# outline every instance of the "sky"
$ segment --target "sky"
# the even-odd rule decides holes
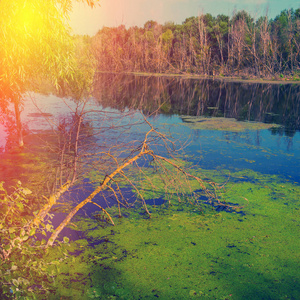
[[[93,36],[104,26],[111,27],[115,27],[123,24],[128,28],[131,26],[137,26],[142,27],[147,21],[152,20],[156,21],[161,24],[172,20],[176,24],[181,24],[186,18],[204,13],[209,13],[216,17],[219,14],[232,15],[234,10],[245,10],[250,13],[253,17],[258,16],[265,15],[267,10],[269,18],[273,18],[283,10],[293,8],[295,9],[300,8],[300,0],[100,0],[100,6],[92,9],[82,3],[74,3],[73,7],[73,11],[70,16],[70,24],[75,34],[87,34]]]

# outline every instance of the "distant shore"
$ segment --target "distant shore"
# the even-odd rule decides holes
[[[214,76],[207,76],[198,74],[184,73],[158,73],[136,72],[125,72],[105,71],[97,71],[97,73],[108,74],[121,74],[141,76],[158,77],[177,77],[187,79],[204,79],[217,80],[231,82],[257,83],[278,84],[300,84],[300,80],[294,80],[290,78],[275,79],[263,78],[246,78],[234,76],[222,76],[218,75]]]

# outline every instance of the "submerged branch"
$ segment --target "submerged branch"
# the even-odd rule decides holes
[[[115,225],[110,215],[109,214],[103,207],[96,203],[92,201],[89,202],[93,204],[96,206],[97,206],[107,215],[113,226],[115,226]]]
[[[134,184],[124,173],[125,172],[121,172],[121,174],[131,185],[135,190],[139,196],[142,200],[144,208],[146,212],[149,216],[150,218],[151,216],[151,214],[148,209],[144,198],[140,192],[139,191],[139,190]]]
[[[137,155],[130,159],[122,165],[120,166],[113,172],[109,175],[106,176],[100,186],[97,187],[86,199],[81,202],[75,207],[73,209],[64,220],[55,230],[52,234],[48,241],[46,245],[46,247],[52,246],[59,234],[62,230],[70,221],[77,212],[88,203],[91,203],[93,198],[100,192],[106,188],[108,183],[113,179],[113,177],[120,173],[122,170],[137,160],[141,157],[148,154],[151,154],[152,152],[153,151],[149,150],[146,144],[146,138],[143,144],[143,145],[143,146],[141,150]]]
[[[209,197],[210,198],[216,198],[216,195],[213,195],[207,188],[204,183],[202,179],[185,171],[185,170],[168,159],[164,157],[157,155],[153,155],[153,158],[159,159],[164,161],[171,165],[175,168],[179,170],[181,172],[186,176],[194,179],[199,183],[201,187],[206,193]],[[209,184],[212,185],[211,181]]]

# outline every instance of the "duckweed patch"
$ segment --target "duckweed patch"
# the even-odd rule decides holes
[[[80,219],[74,222],[78,228],[85,231],[86,239],[59,246],[60,252],[49,248],[48,257],[52,262],[57,256],[61,261],[58,265],[49,265],[49,272],[55,274],[55,285],[48,299],[117,299],[196,299],[200,298],[213,299],[300,299],[299,250],[299,210],[300,186],[284,181],[275,176],[267,176],[248,170],[231,173],[222,199],[241,205],[245,215],[224,212],[218,213],[207,206],[204,213],[195,206],[178,203],[168,206],[164,205],[151,207],[152,217],[145,219],[141,210],[125,210],[126,218],[115,219],[116,226],[104,225],[95,219]],[[223,171],[223,177],[217,172],[206,171],[207,175],[218,180],[227,180],[228,171]],[[109,210],[111,216],[118,211],[114,207]]]
[[[214,117],[209,118],[200,116],[182,116],[181,118],[184,123],[181,124],[187,126],[191,129],[214,130],[226,131],[239,132],[248,130],[269,129],[279,126],[275,124],[269,124],[258,122],[252,122],[238,121],[234,118]]]

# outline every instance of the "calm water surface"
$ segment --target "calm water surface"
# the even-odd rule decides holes
[[[88,102],[86,109],[100,109],[108,114],[113,113],[117,116],[118,124],[131,124],[143,119],[138,111],[153,115],[149,118],[152,123],[163,131],[171,133],[175,140],[179,142],[189,142],[184,150],[192,162],[204,168],[212,169],[223,168],[231,170],[248,169],[268,174],[280,175],[289,180],[300,183],[299,169],[300,165],[300,85],[253,84],[225,82],[221,81],[132,76],[101,75],[97,77],[93,99]],[[63,100],[53,95],[49,96],[35,94],[26,98],[22,119],[28,132],[38,132],[49,129],[77,108],[75,103],[68,99]],[[185,115],[198,116],[234,118],[241,121],[253,121],[267,123],[275,123],[282,126],[278,129],[248,130],[240,132],[213,130],[190,129],[180,118]],[[127,133],[126,139],[141,137],[148,130],[147,126],[133,126]],[[0,146],[4,150],[7,137],[5,127],[0,125]],[[100,126],[106,120],[98,114],[94,114],[90,119],[95,127]],[[121,113],[133,111],[130,117],[121,117]]]
[[[149,127],[145,124],[133,125],[144,121],[140,111],[149,116],[151,123],[161,131],[170,134],[178,147],[185,145],[181,154],[196,166],[205,169],[237,171],[246,169],[269,175],[278,175],[283,179],[279,180],[265,176],[256,176],[264,182],[254,183],[256,174],[248,181],[244,178],[234,187],[235,183],[228,189],[230,201],[247,200],[245,216],[223,213],[209,221],[209,228],[196,222],[197,226],[187,218],[186,223],[170,216],[153,232],[149,242],[149,223],[133,227],[129,241],[135,241],[137,228],[142,228],[142,237],[147,236],[144,244],[138,237],[134,256],[128,255],[124,269],[124,278],[137,268],[145,265],[136,280],[140,284],[140,274],[144,274],[149,282],[148,266],[153,266],[153,287],[159,282],[166,284],[166,290],[172,289],[168,282],[169,268],[174,264],[174,277],[176,281],[186,281],[177,291],[187,292],[184,299],[188,297],[189,290],[202,290],[209,295],[227,290],[227,297],[211,297],[215,299],[228,299],[233,295],[233,299],[299,299],[299,263],[298,258],[299,230],[299,195],[298,188],[300,181],[300,85],[282,85],[234,83],[208,80],[195,80],[153,77],[105,75],[99,75],[96,82],[93,98],[86,104],[86,110],[92,110],[83,123],[102,133],[95,141],[99,148],[111,145],[120,139],[124,141],[142,140]],[[77,105],[72,100],[59,98],[55,96],[33,95],[26,98],[22,120],[27,133],[42,133],[71,119]],[[232,130],[222,130],[192,129],[184,116],[230,118],[244,122],[276,123],[276,128],[238,131]],[[64,195],[65,199],[80,203],[94,188],[87,177],[81,186],[72,189]],[[6,151],[12,137],[6,134],[5,123],[0,126],[0,147]],[[64,227],[62,235],[75,239],[82,238],[81,234]],[[172,238],[177,238],[174,244],[167,242],[163,244],[162,232],[169,232]],[[61,222],[65,215],[59,211],[52,220],[55,227]],[[124,248],[128,247],[128,229],[119,235],[124,237]],[[87,206],[79,213],[84,214],[94,212],[95,208]],[[93,199],[105,208],[105,201],[98,195]],[[159,265],[153,257],[157,252],[163,259]],[[137,260],[138,256],[147,257],[150,252],[150,260]],[[179,277],[178,272],[185,272],[187,278]],[[102,228],[95,236],[103,237]],[[133,196],[132,188],[124,191]],[[118,262],[118,271],[123,262],[121,258]],[[195,259],[191,261],[187,253],[191,253]],[[90,254],[85,264],[91,264]],[[108,133],[104,128],[114,126]],[[158,147],[158,151],[164,152],[163,147]],[[103,273],[101,259],[99,269]],[[87,268],[90,277],[92,268]],[[96,282],[104,282],[102,277]],[[195,283],[190,285],[193,276]],[[185,265],[181,262],[187,257]],[[92,260],[93,268],[97,263]],[[101,251],[92,253],[99,255]],[[178,238],[180,232],[183,238]],[[123,277],[119,282],[124,283]]]

